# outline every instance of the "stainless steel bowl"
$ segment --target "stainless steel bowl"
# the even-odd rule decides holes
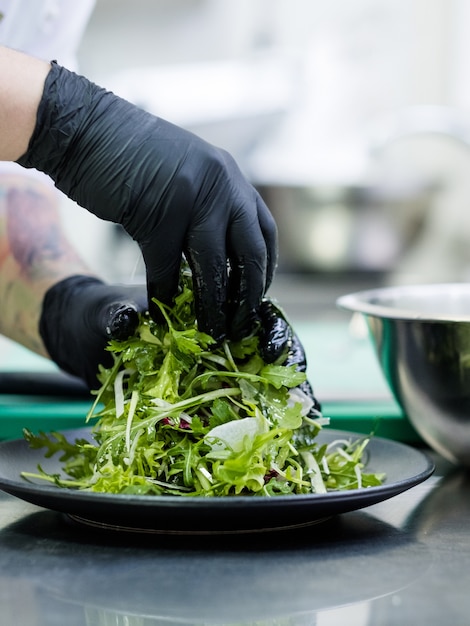
[[[431,447],[456,464],[470,467],[470,284],[428,284],[413,286],[398,286],[358,292],[340,297],[337,302],[339,307],[363,314],[367,324],[381,368],[391,390],[400,406],[420,435]]]

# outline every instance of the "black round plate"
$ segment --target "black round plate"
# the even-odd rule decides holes
[[[21,499],[39,506],[67,514],[73,520],[99,528],[147,532],[182,533],[237,533],[286,529],[315,523],[329,517],[370,506],[399,494],[426,480],[434,472],[434,464],[426,454],[404,444],[373,436],[367,448],[369,458],[366,471],[385,473],[387,478],[381,486],[318,494],[278,496],[274,497],[252,496],[209,497],[153,496],[118,495],[65,489],[41,482],[29,482],[21,477],[21,472],[36,472],[39,463],[46,472],[61,473],[61,465],[57,458],[45,459],[43,450],[31,449],[24,439],[0,443],[0,489]],[[329,443],[337,439],[356,439],[361,436],[355,433],[324,428],[318,436],[318,443]],[[90,429],[64,431],[69,440],[90,436]]]

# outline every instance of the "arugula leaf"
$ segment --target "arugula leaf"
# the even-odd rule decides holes
[[[260,372],[260,376],[264,378],[277,389],[284,387],[295,387],[297,386],[306,380],[306,374],[303,372],[297,371],[295,365],[287,366],[289,367],[278,365],[265,365]]]

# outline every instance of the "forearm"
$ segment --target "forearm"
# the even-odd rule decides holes
[[[90,271],[69,242],[61,228],[58,207],[58,194],[53,188],[31,177],[19,175],[8,175],[2,174],[0,181],[0,333],[45,356],[46,352],[39,335],[38,324],[45,292],[54,284],[73,274],[90,274]]]
[[[42,95],[45,79],[50,69],[50,64],[43,61],[4,47],[0,45],[0,80],[1,84],[0,97],[0,160],[7,161],[13,161],[19,158],[26,150],[35,126],[37,110]]]

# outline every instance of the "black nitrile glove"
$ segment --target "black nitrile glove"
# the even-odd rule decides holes
[[[59,66],[54,62],[48,75],[38,113],[36,126],[27,151],[18,161],[24,167],[35,168],[48,174],[65,194],[100,218],[121,224],[140,246],[146,267],[150,312],[154,318],[157,314],[152,297],[169,304],[177,290],[182,254],[186,256],[193,273],[197,317],[200,329],[218,341],[226,335],[237,340],[251,332],[257,320],[259,305],[272,279],[277,259],[277,231],[273,218],[258,193],[244,177],[230,156],[192,134],[148,113],[81,77]]]
[[[259,309],[260,327],[258,332],[260,353],[265,362],[270,363],[278,362],[285,366],[295,365],[298,371],[306,372],[307,366],[306,355],[302,343],[278,306],[271,299],[264,299]],[[317,411],[321,411],[321,405],[315,397],[311,383],[307,380],[299,385],[299,389],[305,393],[313,402],[311,416],[315,417]]]
[[[112,355],[106,349],[109,339],[123,340],[134,334],[139,322],[139,314],[148,310],[146,286],[108,285],[93,277],[77,275],[67,278],[52,286],[46,293],[43,303],[39,326],[40,335],[51,358],[62,370],[84,380],[91,390],[100,386],[97,379],[98,365],[102,364],[107,367],[112,366]]]

